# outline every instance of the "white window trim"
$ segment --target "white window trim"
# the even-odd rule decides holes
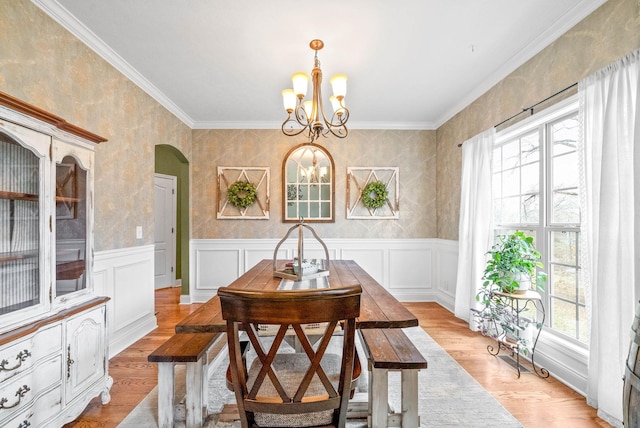
[[[552,376],[582,395],[586,396],[587,380],[588,354],[587,346],[576,340],[569,338],[546,327],[543,327],[536,347],[535,358],[536,367],[543,367],[550,371]],[[570,113],[578,108],[578,95],[573,95],[515,124],[496,133],[495,146],[500,145],[521,135],[525,134],[538,127]],[[545,308],[548,312],[548,300],[545,296]],[[545,149],[541,148],[541,157],[546,155]],[[507,228],[512,225],[500,225]]]

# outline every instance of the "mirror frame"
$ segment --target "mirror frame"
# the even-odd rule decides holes
[[[300,218],[287,218],[287,188],[289,183],[287,181],[287,165],[292,158],[300,149],[308,150],[308,149],[320,151],[328,160],[330,165],[330,183],[331,187],[330,196],[330,202],[331,208],[330,217],[316,218],[308,217],[304,217],[304,223],[330,223],[335,222],[335,165],[332,157],[326,148],[314,143],[302,143],[290,149],[284,158],[282,166],[282,219],[283,223],[296,223],[300,221]]]

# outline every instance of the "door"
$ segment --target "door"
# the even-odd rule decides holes
[[[66,376],[67,385],[65,390],[67,404],[75,399],[98,380],[104,377],[107,369],[106,309],[103,304],[95,308],[72,317],[66,324]]]
[[[177,181],[177,177],[161,174],[155,174],[154,184],[155,192],[155,235],[154,239],[155,249],[155,263],[154,272],[156,289],[173,286],[175,285],[175,271],[176,235],[175,231],[176,227],[176,211],[177,197],[176,193]]]

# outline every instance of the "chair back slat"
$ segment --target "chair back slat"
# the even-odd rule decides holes
[[[251,389],[247,395],[247,398],[252,400],[256,399],[260,388],[262,385],[266,376],[268,376],[283,402],[289,401],[289,397],[273,370],[272,365],[287,330],[287,326],[283,325],[279,330],[274,340],[268,353],[265,353],[255,330],[255,326],[249,323],[243,323],[248,336],[257,354],[258,359],[262,362],[262,366],[255,380]]]
[[[351,390],[355,356],[355,320],[359,316],[361,288],[357,286],[304,290],[269,291],[265,292],[242,290],[225,287],[218,290],[223,316],[227,323],[231,375],[242,427],[283,426],[327,426],[344,427],[346,423],[347,404]],[[240,335],[245,332],[256,355],[254,361],[247,361],[241,353]],[[311,340],[304,327],[310,325],[320,324],[326,327],[318,339]],[[258,334],[258,325],[278,325],[275,336],[268,339]],[[289,338],[295,338],[298,352],[282,351]],[[333,341],[342,341],[335,355]],[[343,330],[341,335],[334,335],[338,326]]]

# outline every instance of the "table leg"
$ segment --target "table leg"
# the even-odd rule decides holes
[[[418,405],[418,370],[401,370],[401,392],[402,414],[402,428],[413,428],[419,426]]]
[[[158,422],[160,428],[172,428],[174,421],[174,363],[170,362],[165,363],[158,363]]]
[[[202,386],[203,376],[202,372],[203,368],[203,363],[201,358],[196,362],[187,363],[186,386],[187,384],[186,409],[186,428],[197,428],[202,427],[203,421],[203,413]]]
[[[371,426],[374,427],[387,427],[388,419],[388,370],[372,368],[370,372],[369,399]]]

